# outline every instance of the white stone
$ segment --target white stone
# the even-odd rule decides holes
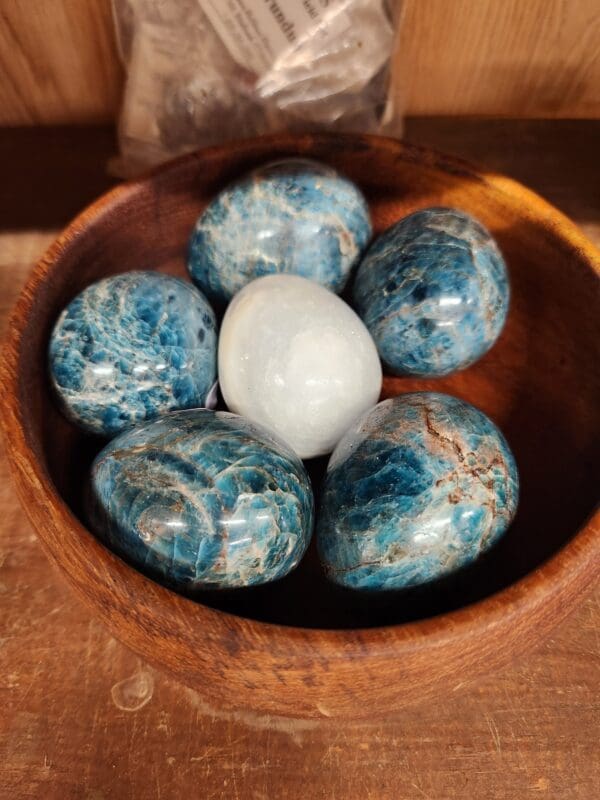
[[[377,350],[368,331],[356,313],[339,297],[317,284],[302,277],[281,274],[262,277],[250,283],[235,296],[227,309],[220,332],[218,361],[220,386],[229,409],[269,428],[292,447],[302,459],[329,453],[354,420],[377,402],[381,390],[382,372]]]

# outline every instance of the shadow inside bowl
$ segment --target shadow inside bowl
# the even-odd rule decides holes
[[[370,202],[376,233],[412,210],[435,204],[457,206],[479,217],[494,233],[509,265],[512,295],[508,324],[495,347],[472,368],[440,380],[417,380],[385,377],[383,397],[420,389],[448,392],[471,402],[493,418],[503,430],[515,454],[521,478],[521,502],[511,530],[487,556],[468,569],[428,587],[380,596],[348,591],[327,582],[320,568],[313,543],[299,568],[280,582],[249,590],[205,594],[196,601],[248,618],[308,628],[354,628],[404,622],[434,616],[475,602],[511,584],[540,565],[575,535],[597,504],[600,427],[600,301],[597,275],[575,248],[555,232],[549,220],[542,220],[486,184],[486,178],[436,156],[409,148],[372,162],[370,150],[334,148],[330,139],[311,138],[311,155],[336,165],[362,186]],[[158,192],[150,180],[134,185],[126,205],[115,202],[97,215],[89,232],[65,243],[59,266],[37,300],[24,333],[29,359],[22,364],[21,399],[31,423],[33,445],[61,496],[85,524],[80,503],[86,474],[102,443],[75,430],[59,415],[49,394],[44,360],[50,328],[62,307],[83,287],[103,276],[132,269],[155,268],[183,276],[185,245],[193,222],[215,190],[236,174],[257,163],[248,150],[225,166],[217,160],[171,167],[168,180]],[[309,465],[317,496],[326,461],[322,458]],[[301,149],[273,151],[273,157],[299,153]]]

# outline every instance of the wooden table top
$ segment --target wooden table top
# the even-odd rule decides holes
[[[79,798],[86,800],[157,798],[232,798],[236,800],[316,799],[437,800],[444,798],[596,798],[600,793],[598,773],[600,718],[598,702],[600,591],[590,596],[544,645],[512,666],[468,688],[377,720],[345,723],[302,721],[221,711],[199,695],[152,669],[110,636],[73,595],[45,557],[15,497],[4,458],[0,459],[0,798]],[[0,326],[3,332],[9,310],[35,260],[71,216],[111,184],[104,167],[115,146],[109,129],[0,129]],[[521,122],[416,118],[407,124],[407,139],[457,154],[526,182],[576,220],[591,238],[600,244],[600,201],[598,165],[599,122]]]

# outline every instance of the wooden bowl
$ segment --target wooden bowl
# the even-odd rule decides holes
[[[499,175],[479,172],[461,161],[392,140],[361,136],[297,136],[285,135],[206,150],[186,157],[107,194],[76,218],[36,267],[13,313],[2,363],[3,422],[11,464],[21,500],[47,552],[60,567],[75,590],[120,640],[151,662],[208,696],[213,704],[293,716],[359,716],[388,711],[440,691],[451,692],[483,672],[488,673],[539,640],[570,611],[598,572],[597,456],[600,421],[600,255],[570,221],[534,193]],[[80,502],[86,471],[100,444],[65,423],[47,390],[46,351],[49,334],[60,310],[85,286],[108,274],[144,267],[184,274],[185,248],[192,224],[214,193],[235,176],[266,160],[289,155],[309,156],[333,164],[361,185],[370,201],[376,232],[417,208],[444,204],[464,209],[481,219],[496,236],[510,268],[513,293],[508,324],[495,348],[472,368],[442,380],[424,381],[385,378],[385,397],[418,387],[449,392],[474,403],[499,423],[514,449],[522,480],[522,498],[517,518],[509,533],[485,560],[455,577],[428,589],[369,599],[327,584],[311,551],[299,569],[280,583],[244,592],[210,595],[196,603],[151,582],[106,549],[84,526]],[[323,461],[312,465],[315,476],[323,469]]]

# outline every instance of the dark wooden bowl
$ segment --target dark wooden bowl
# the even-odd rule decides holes
[[[355,136],[281,136],[206,150],[181,159],[141,179],[118,187],[83,212],[65,231],[34,270],[12,316],[2,364],[3,418],[9,457],[21,500],[47,552],[63,571],[71,585],[117,637],[141,655],[222,705],[295,716],[359,716],[388,711],[441,691],[450,692],[534,644],[567,615],[598,572],[598,516],[593,517],[598,491],[597,454],[600,423],[600,254],[564,216],[532,192],[501,176],[479,172],[458,160],[386,139]],[[435,204],[455,206],[477,215],[496,235],[511,271],[513,298],[507,327],[492,351],[469,370],[435,382],[385,378],[384,396],[418,388],[437,388],[472,401],[500,424],[515,451],[522,479],[522,498],[516,522],[500,545],[481,563],[449,580],[423,590],[370,599],[327,585],[311,552],[297,571],[279,583],[251,591],[206,596],[201,603],[186,599],[150,581],[104,548],[84,526],[80,502],[87,468],[99,445],[66,423],[53,405],[46,376],[46,349],[50,330],[61,308],[85,286],[107,274],[148,267],[184,275],[185,246],[193,222],[214,193],[229,180],[265,160],[296,153],[329,162],[360,184],[370,200],[376,232],[415,209]],[[323,467],[322,460],[312,466],[316,478]]]

